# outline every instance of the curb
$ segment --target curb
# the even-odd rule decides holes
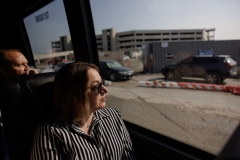
[[[208,84],[199,83],[185,82],[165,82],[160,80],[156,80],[154,81],[139,81],[139,85],[141,86],[150,87],[155,87],[168,88],[172,88],[189,89],[207,90],[212,91],[219,91],[230,92],[237,95],[240,95],[240,86],[232,85],[226,85]]]

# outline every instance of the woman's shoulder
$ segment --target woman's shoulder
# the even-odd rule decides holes
[[[120,118],[121,119],[122,118],[120,112],[115,108],[106,107],[102,109],[101,109],[96,112],[98,116],[105,117],[109,117],[113,118],[114,117],[118,119]]]
[[[116,108],[104,107],[104,108],[97,111],[100,113],[111,114],[109,115],[114,114],[119,114],[119,112]]]
[[[50,130],[54,131],[59,130],[66,130],[67,128],[67,124],[62,124],[51,122],[46,122],[42,124],[37,128],[40,130]]]

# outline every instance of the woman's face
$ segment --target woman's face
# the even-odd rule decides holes
[[[99,109],[101,109],[105,107],[106,105],[106,93],[108,92],[107,88],[103,85],[99,84],[102,82],[102,79],[99,74],[95,69],[91,68],[88,71],[88,76],[89,80],[87,86],[87,91],[90,102],[90,110],[93,112]]]

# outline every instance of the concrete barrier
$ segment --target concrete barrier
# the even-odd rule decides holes
[[[154,87],[169,88],[173,88],[190,89],[206,90],[213,91],[219,91],[230,92],[234,94],[240,95],[240,86],[234,85],[226,85],[208,84],[199,83],[183,82],[167,82],[159,80],[154,80],[156,81],[139,81],[139,85],[147,87]]]

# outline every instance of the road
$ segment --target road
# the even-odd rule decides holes
[[[240,112],[239,99],[240,97],[229,92],[215,91],[210,91],[187,89],[161,88],[145,87],[139,86],[138,82],[142,80],[154,80],[164,78],[159,74],[155,74],[151,75],[136,75],[131,80],[125,81],[112,82],[112,84],[107,87],[109,91],[107,95],[107,105],[110,107],[117,108],[120,112],[125,120],[139,125],[177,140],[191,145],[216,155],[218,154],[232,133],[240,122]],[[227,79],[224,85],[240,85],[239,79]],[[195,78],[194,82],[198,81],[204,84],[204,81]]]

